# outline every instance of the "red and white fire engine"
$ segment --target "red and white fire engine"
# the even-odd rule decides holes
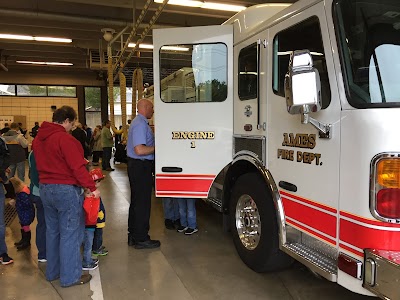
[[[243,10],[220,26],[161,29],[154,30],[154,90],[156,139],[156,196],[161,197],[187,197],[204,198],[221,211],[231,230],[235,246],[243,262],[257,272],[272,271],[288,266],[296,259],[318,274],[355,292],[390,299],[400,299],[400,0],[301,0],[293,4],[262,4]]]

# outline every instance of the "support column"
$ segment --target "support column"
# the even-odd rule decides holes
[[[101,89],[101,116],[102,124],[107,120],[109,119],[108,112],[108,96],[107,83],[106,86],[102,86]]]
[[[84,86],[79,85],[79,86],[76,87],[76,93],[78,100],[78,117],[79,121],[83,126],[86,122],[85,107],[85,99]]]

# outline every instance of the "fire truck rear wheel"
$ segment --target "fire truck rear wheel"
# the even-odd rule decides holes
[[[239,177],[234,186],[230,203],[230,225],[233,238],[234,244],[239,255],[243,261],[248,267],[257,272],[263,272],[272,271],[288,267],[292,264],[293,260],[279,249],[279,239],[278,226],[275,207],[268,188],[259,174],[255,173],[248,173]]]

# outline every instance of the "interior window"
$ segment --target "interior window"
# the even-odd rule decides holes
[[[312,17],[304,21],[277,34],[274,39],[273,45],[274,49],[273,70],[273,87],[274,93],[283,97],[284,97],[284,85],[285,75],[288,70],[289,62],[291,53],[295,50],[302,50],[307,49],[312,53],[314,67],[319,71],[321,82],[322,110],[329,106],[331,99],[331,94],[325,57],[320,25],[317,17]]]
[[[257,69],[257,44],[255,43],[239,51],[239,56],[238,69],[239,67],[238,89],[239,99],[244,100],[253,99],[257,97],[258,76]]]
[[[348,101],[352,106],[360,108],[400,106],[400,85],[399,81],[400,67],[400,2],[389,0],[372,1],[338,0],[334,6],[334,11],[336,19],[336,29],[338,33],[338,41],[347,91]]]
[[[228,54],[226,45],[221,43],[213,44],[200,44],[170,45],[161,47],[160,52],[160,70],[171,70],[168,74],[160,72],[161,90],[160,92],[162,101],[167,102],[183,103],[192,102],[220,102],[225,100],[227,96],[227,56]]]

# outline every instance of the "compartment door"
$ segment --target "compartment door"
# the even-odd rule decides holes
[[[233,111],[233,25],[220,25],[216,26],[165,29],[153,30],[154,54],[154,86],[156,166],[156,197],[183,197],[206,198],[210,188],[216,176],[232,159]]]

